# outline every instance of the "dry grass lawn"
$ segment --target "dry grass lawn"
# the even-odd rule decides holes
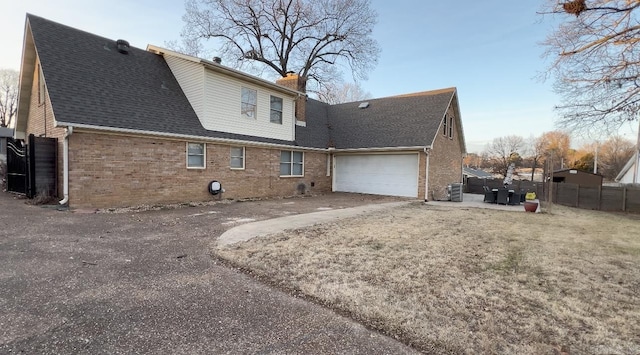
[[[289,289],[301,292],[324,304],[348,313],[356,319],[429,353],[438,354],[506,353],[513,354],[640,354],[640,219],[636,217],[573,209],[555,206],[551,213],[531,213],[427,206],[417,203],[407,207],[288,232],[216,250],[219,256]]]

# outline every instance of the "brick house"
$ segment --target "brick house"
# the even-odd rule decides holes
[[[74,207],[102,207],[209,200],[209,184],[214,179],[222,185],[225,198],[269,197],[339,191],[438,199],[446,197],[446,185],[462,180],[462,162],[465,146],[456,89],[452,88],[336,105],[330,105],[308,98],[304,92],[304,80],[293,74],[274,83],[224,66],[219,62],[192,57],[151,45],[146,50],[130,47],[125,41],[108,39],[28,14],[26,19],[16,132],[16,137],[24,139],[30,135],[57,138],[57,193],[62,202]]]

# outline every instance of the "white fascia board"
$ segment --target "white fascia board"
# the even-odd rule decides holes
[[[392,147],[370,148],[361,148],[341,149],[337,149],[329,148],[332,153],[365,153],[386,152],[395,152],[406,151],[410,152],[417,151],[422,151],[426,148],[431,150],[431,146],[408,146],[404,147]]]

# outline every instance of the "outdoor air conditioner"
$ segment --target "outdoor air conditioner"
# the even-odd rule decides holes
[[[461,183],[454,183],[450,185],[450,194],[449,192],[450,197],[450,201],[455,202],[462,202],[463,200],[463,184]]]

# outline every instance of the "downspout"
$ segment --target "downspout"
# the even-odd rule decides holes
[[[424,201],[428,203],[428,196],[429,168],[429,155],[430,147],[428,146],[424,148],[424,152],[426,156],[425,159],[426,161],[425,166],[425,190]]]
[[[69,199],[69,141],[69,137],[73,132],[73,126],[68,126],[65,131],[63,143],[63,191],[64,197],[59,203],[60,205],[64,205],[68,203]]]

